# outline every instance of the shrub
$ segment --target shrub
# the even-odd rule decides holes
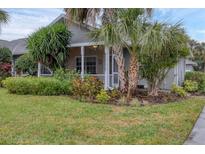
[[[106,102],[107,104],[110,99],[111,98],[108,94],[106,90],[102,89],[98,95],[97,93],[96,99],[98,103],[104,103],[105,104]]]
[[[61,68],[62,69],[57,69],[54,73],[54,78],[55,78],[62,81],[64,80],[71,81],[77,78],[79,78],[79,74],[74,70],[70,70],[70,69],[65,70]]]
[[[18,72],[22,71],[23,72],[28,73],[30,75],[36,75],[37,73],[37,62],[34,61],[33,58],[30,53],[25,53],[25,54],[21,56],[16,60],[15,67]]]
[[[121,96],[121,92],[117,89],[113,89],[109,91],[109,96],[113,99],[119,99]]]
[[[10,50],[11,49],[5,48],[0,48],[0,88],[2,85],[2,80],[3,80],[7,77],[11,76],[11,66],[12,54]]]
[[[5,64],[0,64],[0,87],[2,87],[2,81],[8,77],[11,76],[11,72],[10,74],[11,70],[11,64],[7,63],[3,63]]]
[[[37,95],[57,95],[70,94],[72,89],[70,88],[71,86],[70,82],[62,81],[52,78],[48,78],[40,77],[42,78],[32,77],[10,77],[3,81],[4,86],[8,89],[10,93],[20,94],[24,95],[28,94]]]
[[[185,90],[184,91],[183,87],[178,86],[174,84],[173,84],[171,88],[171,92],[179,96],[180,97],[185,97],[187,94]]]
[[[103,83],[98,79],[96,77],[92,77],[88,76],[89,77],[85,77],[84,80],[82,80],[79,78],[78,78],[74,80],[73,81],[73,95],[79,97],[80,99],[85,98],[87,98],[91,100],[95,99],[96,96],[100,91],[103,87]]]
[[[205,73],[201,72],[193,71],[195,72],[187,72],[185,76],[185,80],[189,80],[194,81],[198,83],[198,90],[201,92],[205,92]]]
[[[184,89],[188,92],[196,92],[198,89],[198,83],[196,81],[186,80],[184,83]]]

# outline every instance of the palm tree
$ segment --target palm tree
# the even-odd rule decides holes
[[[100,40],[103,41],[106,46],[112,46],[112,50],[114,55],[115,55],[115,59],[118,66],[118,70],[120,85],[119,87],[122,93],[123,91],[123,93],[127,92],[127,88],[126,85],[127,81],[126,74],[125,65],[125,61],[123,55],[123,47],[121,38],[121,34],[118,31],[118,27],[117,23],[111,22],[113,23],[108,23],[104,25],[99,29],[93,30],[90,35],[96,40]]]
[[[187,45],[188,41],[188,37],[185,33],[183,27],[182,29],[181,23],[178,23],[174,25],[170,25],[165,23],[160,23],[156,22],[156,23],[147,26],[146,29],[146,33],[142,38],[140,46],[141,53],[144,53],[141,57],[142,67],[144,69],[142,74],[144,78],[148,81],[148,94],[152,96],[157,96],[160,85],[171,68],[173,68],[180,58],[185,57],[189,54],[188,46]]]
[[[9,16],[7,12],[1,9],[0,10],[0,27],[3,22],[4,24],[8,22],[9,18]]]

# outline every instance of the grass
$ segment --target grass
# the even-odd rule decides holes
[[[205,104],[205,100],[201,98],[192,98],[182,102],[148,106],[142,107],[123,107],[107,105],[84,103],[71,99],[65,96],[28,96],[8,94],[5,89],[0,89],[0,144],[181,144],[185,141],[202,109]]]

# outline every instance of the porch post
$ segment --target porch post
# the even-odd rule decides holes
[[[109,55],[110,57],[109,53],[110,55],[109,48],[110,47],[105,46],[105,73],[104,77],[105,75],[104,82],[104,88],[106,91],[109,87],[109,78],[110,80],[109,75],[109,71],[110,73],[109,69],[110,65],[109,64]]]
[[[38,62],[38,75],[37,73],[38,77],[40,77],[41,73],[41,64],[42,63]]]
[[[12,59],[12,60],[11,73],[12,76],[14,76],[14,59]]]
[[[84,77],[84,46],[81,46],[81,79],[85,78]]]

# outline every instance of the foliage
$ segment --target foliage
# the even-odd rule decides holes
[[[196,81],[186,80],[184,83],[184,89],[188,92],[196,92],[198,89],[198,83]]]
[[[197,71],[201,71],[205,72],[205,43],[203,42],[199,42],[195,40],[190,40],[189,42],[190,48],[192,52],[193,57],[190,57],[190,59],[194,60],[197,64],[198,65],[194,66],[194,69]]]
[[[0,123],[1,137],[0,144],[7,145],[18,144],[30,144],[34,145],[39,144],[66,144],[103,144],[114,145],[123,144],[161,144],[163,145],[168,144],[175,145],[183,144],[192,129],[194,124],[202,110],[205,104],[205,99],[198,97],[192,97],[186,100],[178,101],[176,103],[158,104],[142,107],[138,106],[134,107],[126,106],[116,106],[112,105],[83,103],[65,96],[54,96],[50,97],[44,96],[33,96],[9,94],[6,89],[0,89]]]
[[[205,73],[196,71],[192,72],[186,72],[185,76],[185,80],[189,80],[194,81],[198,83],[198,87],[199,91],[204,93],[205,91]]]
[[[8,90],[11,93],[24,95],[28,94],[37,95],[59,95],[70,94],[71,92],[71,86],[70,82],[62,81],[57,80],[53,78],[49,78],[39,77],[41,78],[33,77],[9,77],[11,78],[6,78],[3,82],[4,85]]]
[[[12,54],[10,50],[11,49],[5,48],[0,48],[0,87],[2,86],[1,81],[5,79],[5,78],[10,76],[11,74],[11,66]]]
[[[0,22],[7,23],[9,18],[9,16],[7,12],[1,9],[0,10]]]
[[[25,53],[25,54],[21,56],[16,60],[15,67],[17,71],[20,71],[28,73],[30,75],[36,75],[37,71],[37,62],[34,61],[32,55],[31,57],[30,53]]]
[[[187,94],[185,90],[184,91],[183,87],[178,86],[175,84],[173,84],[171,88],[171,92],[179,96],[180,97],[185,97]]]
[[[76,96],[81,99],[83,98],[93,100],[103,87],[103,83],[100,80],[95,77],[88,76],[86,77],[82,80],[83,79],[78,78],[74,80],[73,81],[73,95]]]
[[[28,39],[28,48],[35,61],[39,62],[54,69],[64,67],[65,63],[66,58],[67,59],[69,51],[68,45],[69,45],[71,37],[71,32],[68,30],[66,25],[62,23],[58,23],[53,25],[41,28],[37,31],[30,35]]]
[[[77,78],[79,78],[79,74],[74,70],[70,69],[67,69],[65,70],[61,68],[62,69],[57,69],[54,73],[54,78],[55,78],[61,81],[65,80],[72,81]]]
[[[5,63],[11,63],[12,57],[12,53],[10,49],[8,48],[0,48],[0,64]]]
[[[101,90],[99,94],[97,94],[96,99],[98,103],[104,103],[102,104],[108,103],[108,102],[110,99],[111,98],[106,90],[102,89]]]
[[[0,31],[1,29],[1,24],[4,23],[4,24],[8,23],[9,19],[9,16],[7,12],[1,9],[0,10]]]
[[[113,99],[119,99],[120,98],[122,94],[121,93],[118,89],[113,89],[108,92],[110,93],[108,93],[112,100]]]
[[[150,26],[147,27],[147,36],[143,38],[141,50],[143,51],[140,57],[141,69],[140,68],[143,79],[144,77],[148,82],[149,90],[148,88],[149,94],[150,95],[158,95],[158,91],[161,84],[164,79],[171,68],[172,68],[176,65],[180,58],[187,56],[189,54],[189,50],[187,44],[188,38],[180,24],[172,25],[167,24],[155,23],[154,25]]]

